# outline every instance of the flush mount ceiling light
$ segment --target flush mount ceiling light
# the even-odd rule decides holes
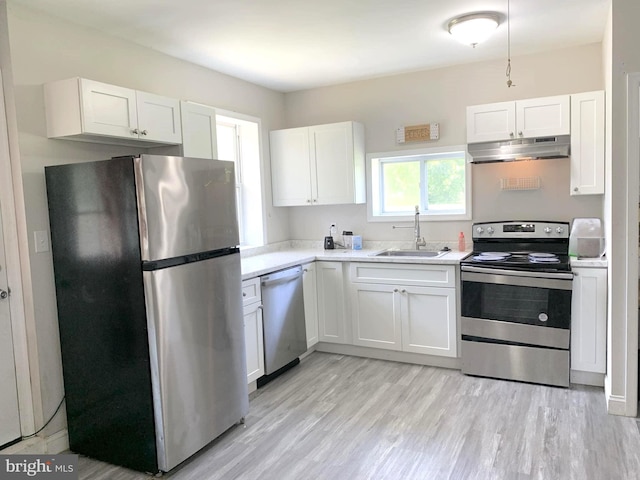
[[[470,45],[474,47],[478,44],[486,40],[495,30],[499,24],[499,14],[492,12],[483,12],[470,14],[457,17],[450,21],[448,25],[448,30],[451,35],[463,44]]]

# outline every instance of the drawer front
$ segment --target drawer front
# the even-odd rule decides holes
[[[372,283],[437,287],[455,287],[455,266],[451,265],[432,265],[394,264],[372,263],[352,263],[350,271],[351,281],[357,283]]]
[[[242,282],[242,290],[243,306],[249,305],[253,303],[261,301],[260,277],[248,280]]]

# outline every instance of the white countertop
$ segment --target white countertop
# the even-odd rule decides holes
[[[471,252],[464,252],[452,251],[438,258],[420,257],[376,257],[375,254],[385,249],[348,250],[344,249],[326,250],[319,248],[312,248],[298,249],[292,248],[263,254],[242,258],[242,279],[245,280],[270,273],[275,271],[293,266],[315,261],[345,261],[350,262],[354,261],[388,263],[437,264],[449,264],[456,265]]]
[[[583,258],[579,259],[575,257],[570,257],[571,266],[574,268],[606,268],[608,264],[606,257],[590,258]]]

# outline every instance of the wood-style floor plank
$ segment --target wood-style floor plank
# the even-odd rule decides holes
[[[244,426],[235,427],[165,477],[172,480],[203,480],[396,479],[400,480],[419,479],[514,479],[640,479],[640,433],[636,419],[607,415],[602,389],[578,386],[567,389],[464,376],[459,371],[323,353],[313,353],[292,370],[251,395],[249,415]],[[79,478],[95,480],[148,480],[150,476],[82,457],[79,463]]]

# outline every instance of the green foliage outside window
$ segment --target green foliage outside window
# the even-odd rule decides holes
[[[422,211],[464,211],[465,205],[465,157],[453,157],[426,159],[413,159],[405,161],[390,161],[381,163],[382,195],[383,211],[387,213],[402,212],[413,212],[414,206],[419,205]],[[422,191],[421,186],[421,175],[424,175],[427,188]]]

